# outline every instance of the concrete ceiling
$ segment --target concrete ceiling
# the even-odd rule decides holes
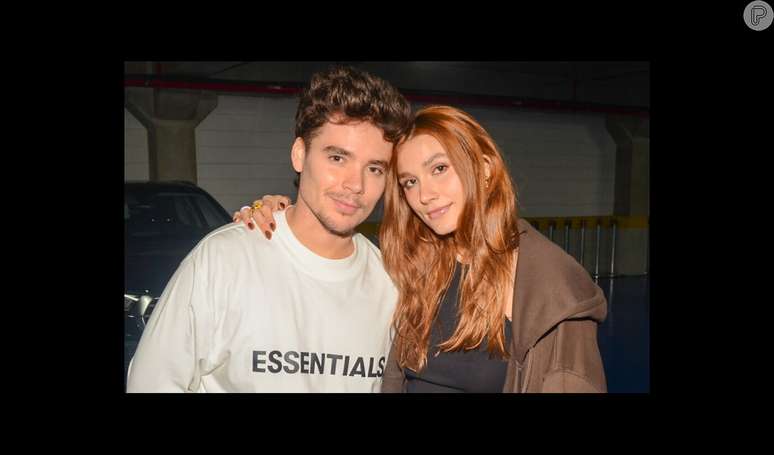
[[[249,82],[270,82],[300,84],[307,82],[311,74],[335,63],[350,64],[385,78],[401,89],[420,92],[533,98],[538,99],[571,101],[620,106],[650,107],[650,63],[640,61],[618,61],[488,62],[428,61],[406,62],[356,61],[324,62],[282,62],[272,61],[250,62],[229,61],[217,62],[163,62],[125,62],[126,75],[159,75],[170,78],[227,80]]]

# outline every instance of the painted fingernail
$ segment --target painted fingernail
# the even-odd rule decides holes
[[[272,221],[272,223],[270,223],[271,230],[274,231],[275,229],[275,225]]]
[[[271,232],[267,231],[265,231],[265,234],[268,239],[271,239]]]
[[[252,229],[253,231],[254,227],[252,223],[248,223],[248,226],[251,231]]]

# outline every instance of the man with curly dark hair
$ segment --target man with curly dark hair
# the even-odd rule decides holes
[[[379,249],[354,229],[367,218],[383,194],[394,146],[411,124],[411,106],[397,90],[382,79],[350,67],[337,67],[314,75],[301,97],[296,115],[295,138],[290,150],[292,165],[299,175],[297,203],[276,216],[272,242],[243,223],[229,224],[208,234],[181,263],[155,307],[130,366],[127,389],[131,392],[379,392],[391,340],[390,325],[398,294],[383,266]]]

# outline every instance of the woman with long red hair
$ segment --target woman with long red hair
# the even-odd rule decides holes
[[[468,113],[450,106],[428,106],[416,112],[412,127],[393,152],[385,189],[384,212],[379,239],[384,265],[399,291],[399,300],[393,317],[394,339],[383,377],[382,392],[606,392],[606,380],[597,341],[597,328],[606,316],[606,301],[602,292],[578,262],[518,216],[516,194],[501,153],[491,136]],[[258,210],[251,216],[261,226],[269,223]],[[279,206],[266,196],[269,207]]]

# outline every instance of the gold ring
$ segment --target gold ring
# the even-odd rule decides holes
[[[252,209],[261,209],[262,205],[262,201],[258,200],[259,201],[255,201],[252,206]]]

